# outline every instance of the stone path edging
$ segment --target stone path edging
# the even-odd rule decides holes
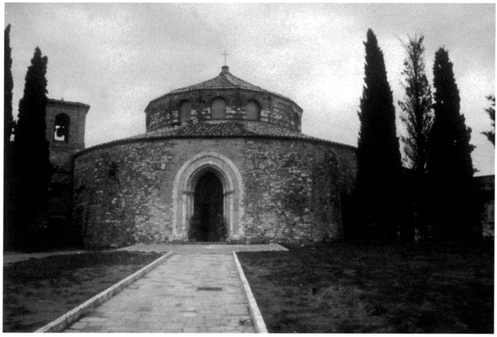
[[[68,326],[78,320],[83,315],[89,311],[97,307],[118,293],[132,283],[153,269],[173,255],[173,252],[171,251],[124,279],[88,300],[82,304],[39,329],[35,331],[35,333],[60,332]]]
[[[240,278],[242,282],[246,298],[248,302],[249,310],[257,333],[268,333],[266,326],[261,313],[258,307],[254,296],[252,292],[249,284],[244,274],[243,270],[235,252],[233,252],[234,259]]]

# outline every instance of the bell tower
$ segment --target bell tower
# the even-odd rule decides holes
[[[61,160],[65,161],[66,154],[70,156],[75,153],[85,148],[84,142],[86,115],[91,106],[82,103],[72,102],[68,102],[60,100],[49,99],[47,104],[46,113],[46,122],[47,126],[46,133],[46,137],[50,145],[50,159],[53,165],[57,165]]]
[[[85,148],[84,140],[85,130],[86,116],[91,106],[82,103],[59,100],[49,99],[46,108],[46,138],[49,142],[50,160],[54,170],[50,182],[50,190],[49,209],[50,225],[54,233],[59,236],[61,241],[73,230],[70,227],[70,221],[72,209],[72,192],[73,170],[72,160],[73,155]]]

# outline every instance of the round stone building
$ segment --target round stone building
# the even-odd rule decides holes
[[[310,137],[301,133],[302,109],[291,99],[248,83],[232,75],[224,65],[220,74],[211,80],[172,91],[151,101],[145,109],[146,133],[89,148],[77,153],[74,158],[74,220],[81,232],[85,244],[92,247],[117,247],[140,243],[158,243],[168,241],[221,241],[251,243],[336,239],[342,236],[344,199],[350,194],[356,175],[356,156],[354,147]]]

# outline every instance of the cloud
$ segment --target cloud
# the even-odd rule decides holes
[[[404,52],[399,39],[406,39],[408,34],[423,33],[425,38],[427,73],[430,80],[434,55],[439,46],[448,48],[461,94],[461,107],[473,132],[473,139],[478,147],[474,154],[475,162],[484,167],[484,172],[494,172],[489,157],[494,158],[480,134],[488,121],[484,111],[486,95],[494,93],[495,61],[495,4],[253,4],[246,3],[224,4],[60,3],[5,3],[5,21],[12,24],[11,39],[15,88],[14,101],[15,106],[22,95],[25,74],[36,45],[49,57],[48,81],[50,97],[83,102],[91,105],[87,123],[86,144],[92,145],[144,132],[144,110],[149,101],[174,89],[201,82],[217,75],[224,60],[221,54],[227,49],[229,69],[234,75],[254,84],[289,97],[304,109],[303,131],[309,135],[355,145],[359,126],[357,114],[364,78],[364,42],[368,28],[372,28],[384,53],[389,82],[396,102],[404,96],[400,84]]]

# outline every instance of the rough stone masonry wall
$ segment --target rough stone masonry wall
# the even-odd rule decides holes
[[[87,245],[95,247],[114,247],[130,245],[138,242],[147,243],[167,241],[172,231],[172,199],[173,181],[182,164],[196,154],[209,151],[218,153],[232,160],[241,173],[245,190],[244,202],[244,214],[241,220],[244,236],[241,241],[253,242],[320,240],[326,238],[339,238],[342,234],[342,199],[352,188],[356,169],[354,149],[321,142],[251,138],[233,138],[229,139],[176,139],[118,144],[92,149],[76,156],[74,172],[75,217]]]
[[[246,188],[244,225],[247,240],[254,242],[289,241],[303,241],[329,239],[336,239],[342,237],[342,197],[351,191],[355,177],[355,156],[353,150],[336,148],[328,145],[295,141],[278,142],[266,141],[248,141],[245,152],[246,162],[244,175]]]

